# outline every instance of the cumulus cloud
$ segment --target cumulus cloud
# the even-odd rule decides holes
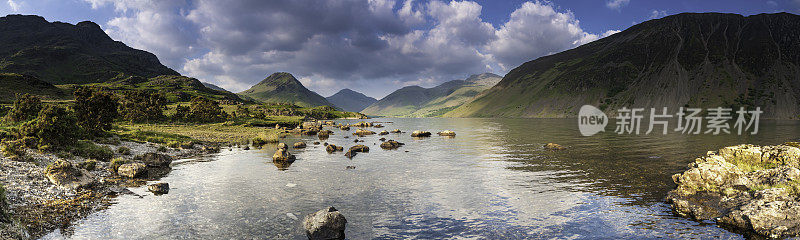
[[[383,96],[397,87],[415,84],[430,86],[449,80],[463,78],[470,74],[488,72],[502,73],[526,61],[574,47],[614,33],[614,31],[595,34],[584,31],[575,16],[570,11],[559,11],[549,2],[526,2],[512,13],[508,22],[496,27],[481,18],[482,6],[473,1],[355,0],[321,1],[313,0],[245,0],[241,1],[189,0],[154,1],[146,0],[86,0],[95,8],[112,5],[119,16],[106,23],[105,28],[109,35],[132,46],[153,52],[169,66],[184,74],[235,91],[244,90],[274,72],[283,71],[292,73],[312,90],[325,93],[347,87],[364,90],[379,90],[368,95]]]
[[[618,10],[627,5],[630,1],[631,0],[607,0],[606,2],[606,6],[611,9]]]

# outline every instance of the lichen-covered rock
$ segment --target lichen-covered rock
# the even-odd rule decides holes
[[[73,166],[72,163],[66,160],[57,160],[46,167],[45,173],[50,182],[58,186],[70,188],[78,188],[87,187],[93,184],[95,181],[92,175],[84,169],[79,169]]]
[[[119,166],[117,170],[118,175],[130,178],[135,178],[141,176],[147,171],[147,167],[145,164],[141,163],[127,163]]]
[[[156,183],[148,186],[148,190],[153,193],[158,195],[161,194],[166,194],[169,192],[170,188],[168,183]]]
[[[752,231],[771,238],[791,237],[800,235],[800,170],[797,165],[800,154],[800,149],[787,145],[769,146],[739,145],[723,148],[716,152],[709,152],[706,156],[698,158],[689,165],[689,169],[683,173],[673,175],[673,180],[678,186],[667,195],[668,201],[679,215],[701,220],[715,220],[722,224]]]
[[[308,215],[304,218],[303,225],[309,240],[322,240],[345,239],[345,232],[347,220],[345,218],[340,212],[333,207],[329,207]]]
[[[411,133],[411,137],[428,137],[432,135],[430,132],[426,131],[425,131],[416,130]]]

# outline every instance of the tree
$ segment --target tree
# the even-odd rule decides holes
[[[190,120],[197,122],[217,122],[225,120],[229,116],[222,109],[217,102],[206,98],[198,96],[193,99],[190,104]]]
[[[36,118],[22,125],[19,130],[20,139],[31,138],[35,139],[36,146],[41,150],[56,149],[63,149],[76,143],[79,136],[80,127],[78,127],[76,118],[64,108],[53,105],[48,105],[41,110]]]
[[[38,114],[42,108],[42,104],[40,98],[36,96],[28,94],[17,94],[16,99],[11,110],[6,116],[7,119],[11,121],[18,122],[26,121],[35,118]]]
[[[131,91],[125,93],[119,108],[120,117],[124,120],[139,123],[157,121],[163,119],[164,117],[163,111],[167,103],[167,99],[162,95],[139,90]]]
[[[90,132],[100,130],[106,131],[111,129],[112,124],[114,120],[118,115],[118,110],[117,110],[119,103],[117,97],[111,93],[92,87],[80,87],[74,91],[75,101],[74,110],[78,121],[78,125]]]

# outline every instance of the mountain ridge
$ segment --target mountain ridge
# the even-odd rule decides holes
[[[378,100],[374,98],[366,96],[362,93],[352,90],[348,88],[345,88],[332,95],[326,98],[329,102],[333,104],[337,107],[339,107],[346,111],[353,112],[359,112],[361,111]]]

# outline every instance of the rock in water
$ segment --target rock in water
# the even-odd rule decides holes
[[[117,171],[118,175],[130,178],[135,178],[140,176],[146,172],[147,171],[147,167],[145,164],[141,163],[128,163],[120,165]]]
[[[444,136],[455,137],[456,135],[457,134],[453,131],[450,130],[446,130],[444,131],[436,133],[440,136]]]
[[[295,156],[288,152],[288,150],[283,148],[278,148],[278,150],[274,153],[273,157],[273,161],[293,161],[295,160]]]
[[[307,146],[305,142],[296,142],[295,144],[294,142],[293,148],[297,149],[300,148],[306,148]]]
[[[343,151],[343,147],[334,145],[333,144],[329,144],[328,146],[327,144],[326,150],[328,153],[332,153],[338,151]]]
[[[322,240],[345,239],[345,230],[347,221],[341,213],[333,207],[330,207],[308,215],[304,218],[303,225],[305,229],[307,236],[310,240]]]
[[[428,137],[432,135],[431,133],[427,131],[422,131],[416,130],[412,132],[411,137]]]
[[[381,148],[389,150],[392,149],[396,149],[405,144],[393,140],[389,140],[385,142],[383,142],[380,146]]]
[[[149,185],[148,188],[149,191],[152,192],[157,195],[163,194],[167,194],[168,193],[170,188],[168,183],[157,183],[155,184]]]
[[[545,145],[544,148],[548,150],[562,150],[566,149],[566,148],[558,144],[553,143],[549,143]]]
[[[87,187],[94,183],[94,179],[89,172],[83,169],[78,169],[73,166],[71,162],[64,160],[57,160],[46,167],[45,172],[50,182],[56,185],[71,188]]]
[[[673,181],[677,184],[676,188],[668,193],[667,200],[678,214],[700,220],[716,220],[719,224],[750,230],[771,238],[779,238],[800,236],[800,171],[800,149],[787,145],[769,146],[739,145],[721,149],[716,152],[710,152],[689,165],[689,170],[672,176]]]
[[[277,145],[277,149],[288,149],[288,146],[284,143],[280,143]]]
[[[397,129],[393,129],[395,130],[391,130],[390,133],[401,133],[401,130]]]

